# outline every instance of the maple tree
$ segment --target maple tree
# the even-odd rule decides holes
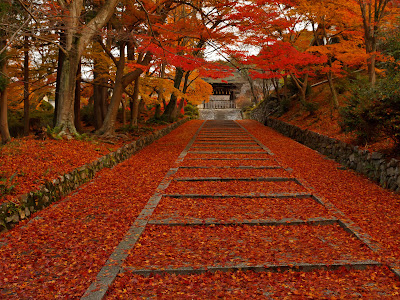
[[[307,100],[307,93],[316,78],[326,77],[332,93],[334,107],[338,107],[338,99],[334,82],[335,78],[345,76],[356,68],[364,67],[365,61],[375,64],[378,53],[373,45],[380,35],[389,27],[397,7],[394,1],[321,1],[313,2],[300,0],[231,2],[226,0],[210,0],[182,2],[173,0],[156,1],[102,1],[48,1],[43,5],[26,1],[13,2],[21,16],[22,23],[26,19],[33,30],[20,31],[17,21],[14,32],[8,31],[9,40],[6,48],[13,56],[8,73],[14,78],[6,92],[10,95],[12,108],[21,109],[20,103],[25,99],[25,134],[29,128],[29,107],[34,107],[45,95],[54,96],[56,105],[54,123],[61,134],[73,135],[80,124],[80,104],[78,67],[82,62],[84,72],[93,74],[83,78],[84,85],[93,85],[93,94],[84,96],[92,104],[95,129],[99,135],[113,135],[120,103],[126,108],[130,100],[131,126],[137,123],[139,105],[151,104],[164,109],[162,118],[169,121],[174,120],[185,103],[182,99],[197,103],[192,95],[204,91],[200,96],[206,99],[211,90],[198,79],[205,77],[226,77],[230,72],[229,68],[208,61],[205,53],[206,49],[212,49],[232,62],[233,57],[250,85],[255,103],[255,79],[263,79],[263,98],[268,97],[270,86],[264,82],[272,82],[278,98],[283,96],[288,99],[288,89],[292,82],[298,90],[298,95],[305,108],[313,111],[313,104]],[[246,51],[246,46],[255,49],[257,53]],[[2,111],[3,124],[5,119],[5,107]],[[40,56],[44,57],[41,62],[34,61]],[[370,67],[370,78],[375,67]],[[158,107],[157,116],[162,112]]]
[[[56,118],[56,125],[60,130],[60,134],[76,134],[74,114],[74,99],[76,84],[75,78],[78,70],[78,66],[82,55],[85,49],[91,41],[97,31],[103,27],[111,17],[118,2],[117,0],[109,0],[104,2],[97,11],[92,11],[93,17],[82,25],[82,14],[85,13],[83,9],[83,0],[78,0],[68,1],[60,0],[52,4],[63,13],[60,15],[65,37],[65,47],[60,46],[65,55],[62,65],[62,71],[60,77],[60,81],[58,107]]]
[[[307,51],[319,53],[327,57],[326,62],[318,69],[319,73],[326,74],[327,79],[332,95],[333,108],[338,108],[339,102],[335,86],[333,81],[334,77],[340,77],[344,76],[346,68],[361,65],[366,57],[359,46],[362,41],[362,35],[359,29],[359,25],[361,21],[356,10],[359,8],[351,1],[345,1],[341,2],[335,1],[324,1],[311,3],[308,1],[296,1],[296,10],[303,15],[312,27],[312,31],[314,36],[310,43],[310,47]]]
[[[362,20],[364,31],[364,40],[366,52],[369,55],[368,60],[368,64],[369,80],[372,85],[375,85],[376,81],[376,71],[377,43],[379,32],[382,26],[383,19],[388,16],[388,4],[393,1],[389,0],[357,0],[361,11]]]

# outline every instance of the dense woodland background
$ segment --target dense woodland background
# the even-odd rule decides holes
[[[0,4],[0,128],[2,143],[7,143],[14,136],[28,135],[32,131],[44,130],[53,137],[76,137],[88,130],[99,136],[113,136],[120,126],[133,131],[137,126],[141,111],[149,122],[170,122],[175,120],[187,104],[186,111],[193,114],[193,106],[207,100],[213,88],[201,79],[206,77],[223,78],[238,70],[251,86],[248,99],[241,99],[241,106],[250,108],[262,101],[277,101],[276,116],[292,111],[287,119],[304,122],[304,115],[325,119],[343,132],[352,132],[360,143],[370,143],[383,137],[392,141],[394,152],[400,148],[400,78],[399,74],[400,44],[398,12],[399,1],[377,0],[316,1],[296,0],[271,1],[267,0],[240,1],[218,0],[207,1],[147,0],[91,0],[68,0],[48,1],[2,0]],[[260,90],[256,82],[261,80],[265,83]],[[55,110],[47,101],[55,102]]]

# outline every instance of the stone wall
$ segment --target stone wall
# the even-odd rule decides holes
[[[110,153],[74,170],[55,179],[47,182],[37,190],[20,196],[13,202],[4,203],[0,205],[0,232],[10,228],[21,220],[28,218],[31,214],[46,207],[70,193],[81,185],[92,180],[97,172],[104,168],[111,168],[130,157],[135,153],[160,138],[166,135],[174,129],[189,120],[185,118],[158,131],[150,135],[141,138],[129,144],[125,145],[116,151]]]
[[[264,124],[268,117],[270,115],[278,111],[279,109],[279,103],[278,99],[274,98],[272,98],[267,101],[266,100],[259,103],[250,113],[250,118]]]
[[[308,130],[304,130],[296,126],[286,123],[282,121],[270,118],[266,118],[265,125],[270,127],[284,135],[295,140],[300,143],[312,149],[317,151],[326,156],[335,160],[344,166],[363,174],[383,187],[400,193],[400,161],[393,159],[387,161],[381,153],[375,152],[370,153],[369,151],[360,149],[356,146],[349,145],[343,142]]]
[[[255,120],[270,127],[284,135],[295,140],[300,143],[312,149],[317,151],[326,156],[335,160],[344,166],[363,174],[383,187],[400,193],[400,161],[393,159],[387,161],[381,153],[375,152],[371,153],[366,150],[360,150],[357,146],[353,146],[332,138],[308,130],[304,130],[298,127],[273,118],[268,117],[270,110],[268,104],[263,104],[255,108],[251,113],[251,119]]]

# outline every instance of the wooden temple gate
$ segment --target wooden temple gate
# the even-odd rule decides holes
[[[229,109],[236,108],[235,100],[236,96],[236,92],[238,88],[235,84],[229,83],[212,83],[213,89],[213,95],[210,96],[209,102],[203,102],[202,108],[207,109]]]

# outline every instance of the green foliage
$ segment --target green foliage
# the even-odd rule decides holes
[[[284,114],[289,111],[291,103],[291,102],[290,98],[282,97],[281,96],[281,101],[279,102],[279,106],[278,113],[277,111],[278,116],[282,116]]]
[[[95,122],[94,114],[94,110],[93,105],[85,105],[87,106],[83,106],[80,113],[81,113],[81,119],[86,125],[90,126],[94,126]]]
[[[197,106],[193,105],[188,103],[184,108],[185,114],[187,116],[191,118],[197,118],[199,115],[199,111]]]
[[[55,127],[53,128],[48,125],[47,127],[47,131],[46,131],[48,136],[53,139],[57,140],[61,140],[62,139],[59,135],[60,131],[61,133],[61,128],[57,127]]]
[[[150,127],[140,127],[136,126],[126,125],[115,131],[119,131],[125,133],[130,133],[135,136],[139,136],[147,133],[151,133],[154,132],[154,128]]]
[[[75,137],[76,140],[84,141],[88,141],[92,142],[94,138],[93,136],[87,133],[82,133],[84,134],[76,134]]]
[[[396,147],[400,147],[400,75],[382,80],[377,84],[375,88],[367,88],[364,86],[354,89],[351,97],[348,102],[348,105],[341,110],[341,114],[342,120],[340,124],[342,128],[345,132],[355,132],[360,142],[366,143],[376,140],[381,134],[385,134],[395,142]]]
[[[393,60],[378,62],[378,67],[382,69],[386,69],[389,74],[393,74],[394,73],[399,72],[400,68],[399,61],[400,63],[400,32],[398,29],[394,29],[394,30],[384,33],[384,38],[379,40],[381,42],[378,46],[381,51],[389,57],[393,58]],[[400,17],[398,21],[400,24]]]
[[[317,111],[320,105],[318,103],[307,101],[302,101],[301,103],[304,109],[312,115]]]
[[[170,122],[166,122],[166,121],[159,118],[156,118],[155,117],[148,119],[146,122],[146,124],[162,125],[170,124],[168,123]]]
[[[2,177],[0,177],[0,198],[4,197],[4,196],[12,193],[16,186],[15,182],[13,185],[14,178],[19,174],[16,171],[10,178]]]
[[[48,102],[43,100],[41,101],[39,106],[40,110],[47,112],[53,112],[54,110],[53,106]]]
[[[52,126],[53,120],[53,111],[30,110],[30,129],[33,130],[49,126]],[[9,129],[11,136],[15,137],[22,136],[24,132],[23,110],[8,110],[8,121]]]
[[[0,91],[4,91],[7,86],[8,86],[9,82],[8,78],[0,74]],[[0,58],[1,60],[1,56]]]

